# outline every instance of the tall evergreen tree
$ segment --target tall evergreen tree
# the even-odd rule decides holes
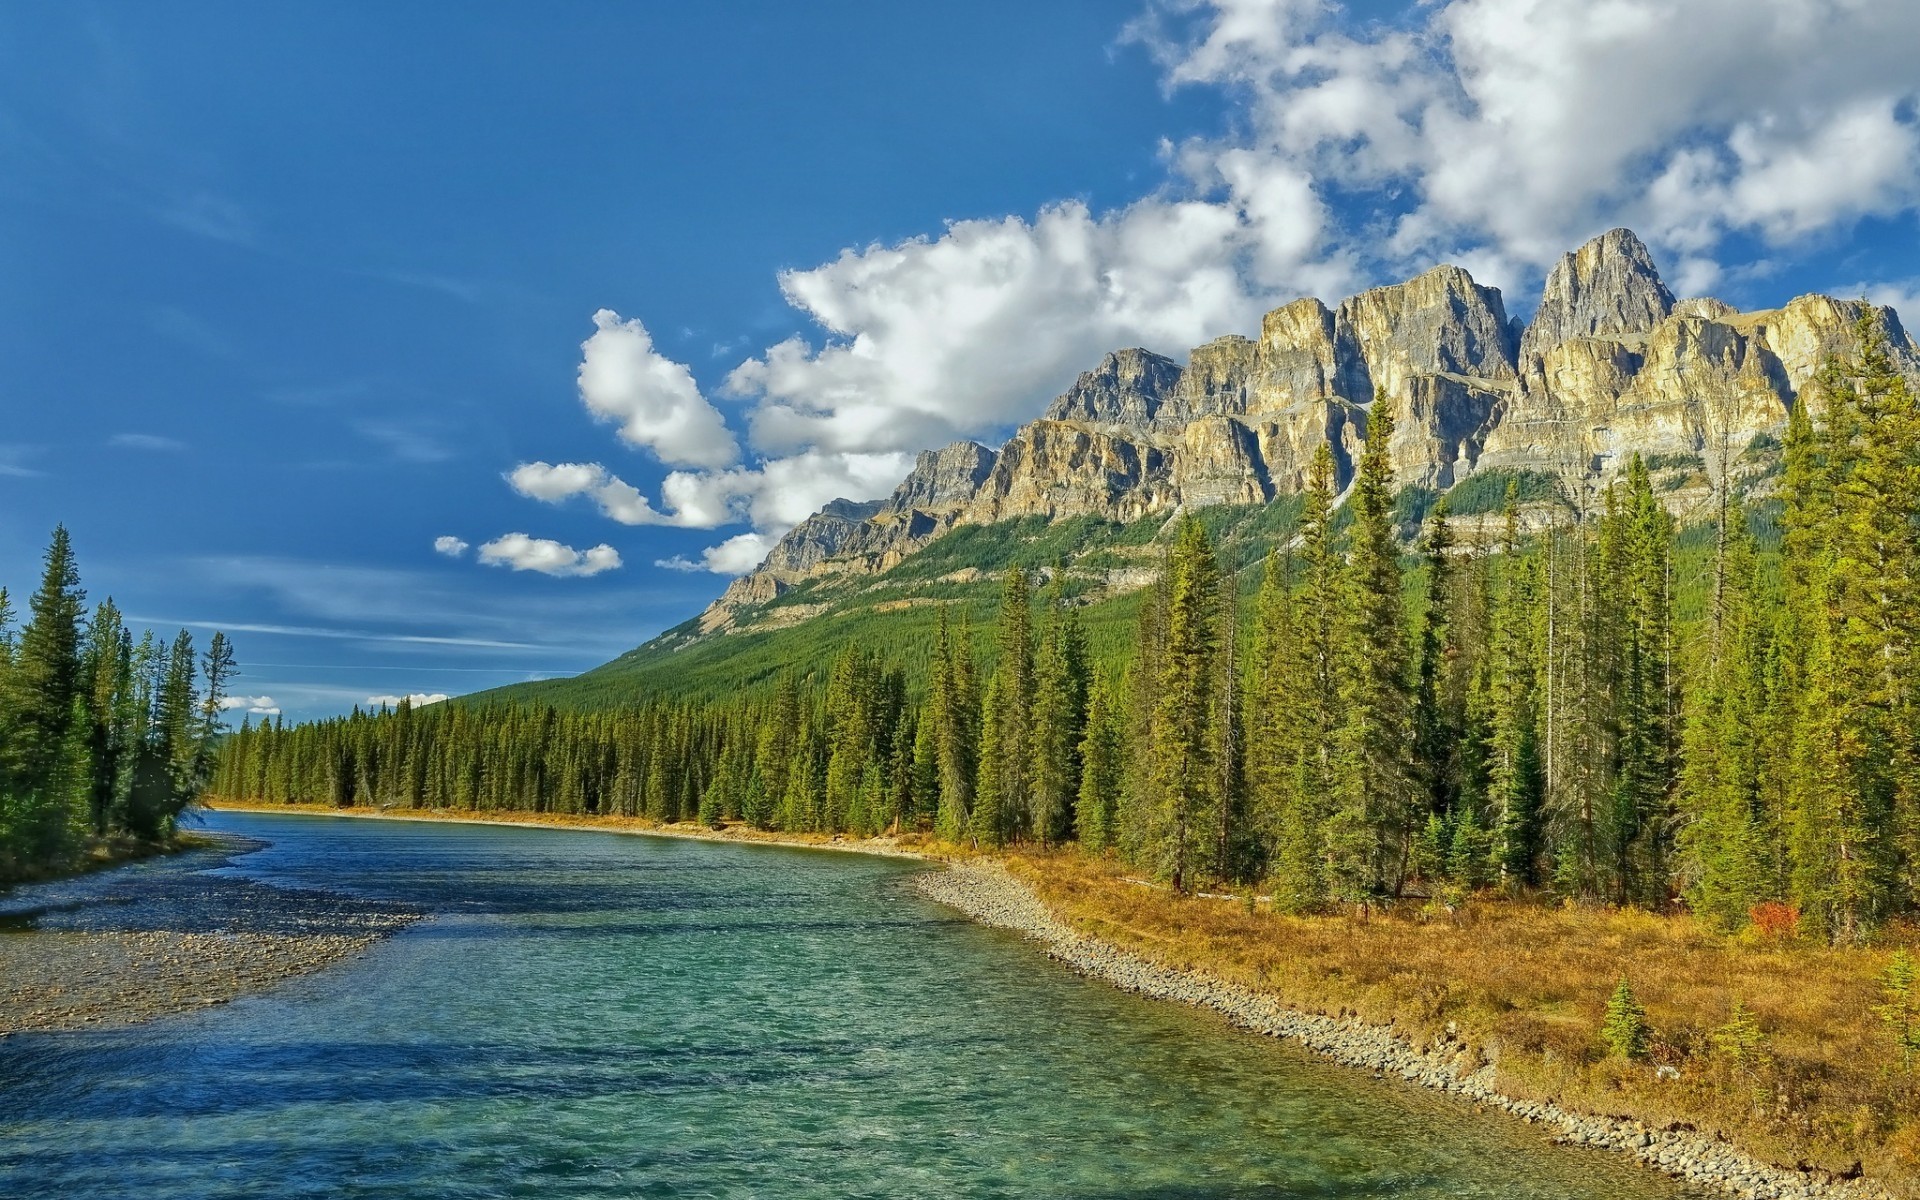
[[[1215,870],[1217,806],[1220,802],[1216,766],[1217,676],[1221,639],[1218,602],[1219,570],[1210,541],[1198,520],[1188,513],[1181,521],[1169,563],[1165,642],[1154,725],[1150,768],[1157,805],[1153,818],[1155,868],[1176,890],[1187,891]]]
[[[1343,715],[1336,780],[1336,808],[1327,826],[1333,882],[1340,898],[1356,902],[1379,894],[1397,894],[1408,872],[1414,833],[1424,825],[1412,769],[1412,708],[1407,677],[1407,645],[1402,608],[1402,577],[1393,512],[1393,471],[1389,448],[1395,423],[1391,401],[1380,390],[1369,413],[1367,445],[1358,466],[1351,504],[1353,519],[1348,574],[1345,640],[1348,663],[1342,690]]]

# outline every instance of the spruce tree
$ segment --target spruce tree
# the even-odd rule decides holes
[[[1045,616],[1034,665],[1030,829],[1044,846],[1071,838],[1081,770],[1080,747],[1084,734],[1087,699],[1086,643],[1076,612],[1067,605],[1064,589],[1065,569],[1056,564],[1052,581],[1044,594]]]
[[[1218,597],[1219,573],[1211,544],[1200,522],[1190,514],[1182,518],[1169,562],[1165,636],[1151,751],[1151,769],[1156,805],[1153,815],[1153,856],[1157,873],[1181,892],[1191,889],[1219,866],[1214,858],[1219,782],[1215,772],[1218,658],[1221,640]]]
[[[1077,804],[1078,832],[1082,848],[1091,853],[1105,852],[1117,843],[1118,801],[1123,779],[1125,716],[1120,709],[1121,691],[1111,678],[1102,674],[1093,681],[1081,750],[1082,770]]]
[[[1379,391],[1368,417],[1368,435],[1350,502],[1353,514],[1344,637],[1348,665],[1341,697],[1345,720],[1340,734],[1335,811],[1327,828],[1333,881],[1341,899],[1359,901],[1378,894],[1397,894],[1405,879],[1414,835],[1423,824],[1412,767],[1412,707],[1407,678],[1407,647],[1401,601],[1402,579],[1393,513],[1393,471],[1389,447],[1394,427],[1392,402]]]

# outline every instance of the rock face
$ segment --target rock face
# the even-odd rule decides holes
[[[1548,276],[1539,310],[1520,341],[1519,356],[1522,363],[1572,338],[1590,336],[1618,338],[1647,333],[1673,312],[1675,300],[1657,273],[1647,248],[1630,230],[1613,229],[1563,257]]]
[[[1805,295],[1777,309],[1743,313],[1711,297],[1675,302],[1638,237],[1616,228],[1563,257],[1548,275],[1540,307],[1523,332],[1508,317],[1501,294],[1454,265],[1435,268],[1403,284],[1370,289],[1331,309],[1315,298],[1298,299],[1265,315],[1257,340],[1229,334],[1190,351],[1186,365],[1139,347],[1111,352],[996,452],[968,441],[925,454],[891,497],[868,505],[838,500],[787,534],[757,570],[735,581],[702,618],[702,629],[716,629],[808,578],[884,571],[957,524],[1091,515],[1121,522],[1206,505],[1259,503],[1304,489],[1316,451],[1330,449],[1338,488],[1350,481],[1378,394],[1392,404],[1397,420],[1389,449],[1399,484],[1443,491],[1479,471],[1531,471],[1553,476],[1576,509],[1588,509],[1636,451],[1669,466],[1669,501],[1679,507],[1701,500],[1700,481],[1760,471],[1753,458],[1782,431],[1788,410],[1828,355],[1849,350],[1863,303]],[[1901,368],[1920,381],[1920,352],[1890,308],[1865,312],[1884,330]]]

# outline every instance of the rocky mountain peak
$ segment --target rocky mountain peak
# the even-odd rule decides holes
[[[1548,275],[1541,304],[1521,340],[1519,355],[1523,363],[1574,337],[1593,336],[1616,338],[1646,334],[1672,313],[1675,299],[1660,277],[1645,244],[1630,230],[1615,228],[1591,240],[1577,250],[1563,256]]]
[[[1045,420],[1070,420],[1144,428],[1151,425],[1162,404],[1178,382],[1182,372],[1178,362],[1138,347],[1108,353],[1097,368],[1082,374],[1070,389],[1047,407]]]
[[[1516,375],[1510,328],[1499,289],[1480,286],[1463,268],[1442,264],[1403,284],[1373,288],[1343,302],[1335,315],[1336,350],[1341,361],[1341,393],[1356,403],[1370,403],[1377,388],[1391,395],[1403,395],[1414,375],[1443,374],[1491,380],[1510,380]]]
[[[970,500],[992,468],[997,456],[995,451],[972,441],[960,441],[940,449],[920,452],[913,469],[885,503],[886,510],[897,513],[913,511],[942,512],[957,508]]]

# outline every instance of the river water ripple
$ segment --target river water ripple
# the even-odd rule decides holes
[[[230,868],[257,880],[414,904],[431,914],[354,961],[228,1006],[122,1030],[17,1036],[0,1043],[0,1196],[15,1198],[409,1197],[713,1197],[1452,1198],[1648,1200],[1694,1195],[1606,1154],[1551,1146],[1541,1132],[1232,1031],[1209,1015],[1134,998],[1069,974],[1011,935],[967,924],[912,892],[913,862],[775,848],[551,830],[221,812],[210,826],[272,843]]]

